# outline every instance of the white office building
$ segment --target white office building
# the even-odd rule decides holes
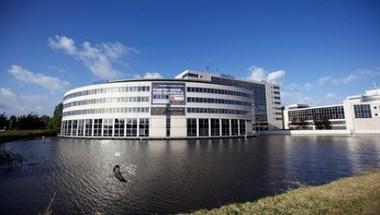
[[[255,82],[237,79],[229,76],[187,70],[172,79],[139,79],[110,81],[106,83],[90,85],[73,89],[65,93],[63,103],[63,114],[61,136],[85,137],[90,138],[182,138],[248,136],[253,134],[255,130],[282,129],[280,91],[277,85],[264,82]]]
[[[354,134],[380,134],[380,89],[367,90],[363,95],[351,96],[346,98],[342,104],[311,107],[304,104],[297,104],[288,106],[284,111],[283,115],[284,121],[284,128],[287,129],[315,130],[317,127],[315,122],[318,121],[328,120],[329,122],[330,129],[337,130],[347,130]]]

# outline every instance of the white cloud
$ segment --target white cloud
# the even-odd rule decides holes
[[[147,79],[162,78],[162,76],[158,73],[156,72],[152,73],[147,72],[149,73],[144,74],[144,77],[142,78]]]
[[[38,85],[52,91],[64,91],[70,85],[69,82],[60,79],[55,77],[49,76],[39,73],[34,73],[25,69],[20,66],[16,65],[12,65],[11,69],[7,71],[17,79],[26,83],[30,83]]]
[[[83,63],[92,73],[95,76],[102,79],[113,79],[117,78],[121,76],[121,72],[114,68],[112,64],[123,56],[127,54],[138,53],[137,49],[127,47],[119,42],[109,43],[103,43],[92,45],[88,41],[83,42],[82,47],[77,47],[74,40],[68,37],[56,35],[54,38],[49,38],[48,43],[51,48],[56,50],[60,50],[69,55],[73,57]]]
[[[1,114],[3,112],[9,113],[10,112],[22,112],[25,110],[20,98],[19,97],[19,96],[12,92],[10,89],[6,88],[0,88],[0,110]]]
[[[249,69],[250,73],[251,71],[251,77],[250,75],[249,79],[257,81],[267,81],[273,83],[280,84],[285,77],[286,75],[286,71],[282,70],[275,71],[273,72],[269,72],[259,67],[251,66]]]
[[[325,84],[331,80],[333,78],[330,76],[326,76],[324,77],[323,77],[318,80],[318,84],[321,86]]]
[[[0,113],[6,112],[9,115],[15,114],[16,115],[23,114],[27,114],[32,112],[38,114],[44,114],[51,115],[53,112],[55,104],[56,105],[59,103],[61,98],[55,96],[53,97],[47,94],[19,94],[14,92],[10,89],[6,88],[0,88]]]
[[[147,79],[159,79],[163,78],[160,73],[156,72],[151,72],[153,73],[148,72],[143,75],[144,76],[138,75],[134,75],[133,78],[138,79],[142,79],[140,78]]]
[[[331,80],[331,83],[336,84],[348,84],[357,81],[364,81],[380,77],[380,69],[378,68],[377,68],[373,70],[363,69],[359,69],[341,78],[339,78]]]
[[[335,99],[338,97],[333,93],[327,93],[325,97],[327,99]]]
[[[313,88],[313,85],[310,83],[305,83],[303,86],[303,87],[305,90],[309,90]]]
[[[268,82],[277,83],[277,84],[282,82],[283,78],[286,76],[286,72],[284,70],[280,70],[278,71],[272,72],[268,74],[267,79]]]
[[[295,84],[291,84],[287,87],[284,88],[288,88],[289,92],[301,92],[309,90],[313,88],[313,84],[309,83],[306,83],[302,85]]]
[[[332,83],[335,84],[347,84],[352,82],[358,79],[360,79],[358,78],[360,77],[355,74],[350,74],[342,78],[338,79],[336,79],[332,80]]]

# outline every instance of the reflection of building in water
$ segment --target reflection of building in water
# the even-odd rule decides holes
[[[343,102],[343,104],[335,105],[311,107],[299,104],[289,106],[284,111],[284,123],[285,129],[310,129],[310,130],[318,128],[318,123],[323,129],[323,124],[327,124],[330,129],[346,129],[358,134],[363,133],[380,133],[380,89],[367,90],[364,95],[353,96],[347,97]]]
[[[65,93],[63,104],[63,115],[61,136],[91,137],[100,138],[104,137],[115,138],[135,138],[139,137],[162,138],[207,137],[239,136],[252,135],[254,130],[282,129],[282,117],[279,86],[271,83],[241,80],[228,76],[187,70],[172,79],[145,79],[110,81],[106,83],[86,86],[73,89]]]

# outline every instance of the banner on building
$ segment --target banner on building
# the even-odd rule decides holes
[[[158,82],[156,83],[152,83],[152,104],[167,104],[180,105],[184,105],[186,100],[185,99],[185,84],[183,83],[161,82]]]

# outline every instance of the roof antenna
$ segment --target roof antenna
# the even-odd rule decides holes
[[[374,88],[377,89],[377,83],[375,81],[374,85]]]

